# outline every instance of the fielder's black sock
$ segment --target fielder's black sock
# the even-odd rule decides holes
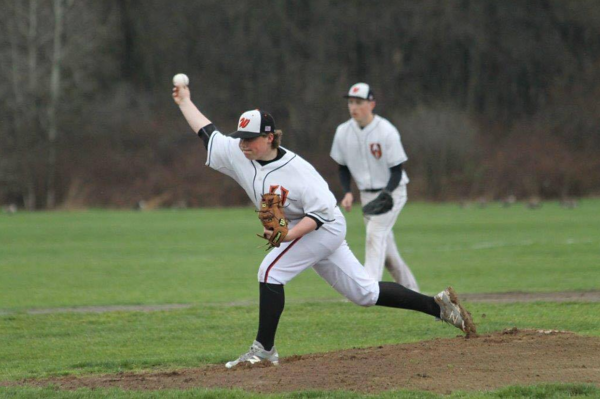
[[[390,307],[406,309],[419,311],[436,317],[440,317],[440,308],[433,298],[416,292],[406,288],[399,284],[391,282],[379,282],[380,292],[376,305]]]
[[[275,284],[264,283],[260,283],[259,322],[259,326],[256,341],[260,342],[267,351],[271,350],[274,345],[274,341],[277,328],[280,317],[284,309],[285,301],[284,286]]]

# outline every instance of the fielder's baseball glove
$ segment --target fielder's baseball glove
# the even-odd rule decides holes
[[[274,193],[262,194],[260,208],[258,212],[258,216],[265,229],[272,230],[273,234],[268,238],[263,235],[258,235],[258,236],[267,240],[268,250],[274,247],[279,247],[281,243],[288,233],[288,221],[286,220],[280,196]]]
[[[383,214],[389,211],[393,208],[394,203],[391,194],[387,191],[383,189],[376,198],[367,204],[362,208],[365,215],[378,215]]]

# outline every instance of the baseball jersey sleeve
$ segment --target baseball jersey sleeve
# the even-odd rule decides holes
[[[408,158],[402,145],[400,135],[396,129],[392,127],[387,135],[385,144],[387,149],[386,154],[386,163],[389,168],[396,166],[408,160]]]
[[[234,169],[232,163],[234,156],[233,151],[239,151],[239,147],[238,145],[239,139],[235,139],[228,137],[217,131],[212,134],[209,141],[207,151],[208,151],[206,165],[213,169],[229,175],[233,172]]]
[[[302,196],[305,215],[318,220],[322,223],[326,223],[334,221],[334,210],[336,205],[335,198],[331,201],[326,201],[332,197],[328,189],[326,193],[321,193],[321,189],[318,187],[313,187],[307,186]]]
[[[331,158],[335,161],[340,165],[347,166],[345,158],[344,153],[341,147],[342,142],[341,135],[341,131],[339,126],[335,134],[330,154]]]

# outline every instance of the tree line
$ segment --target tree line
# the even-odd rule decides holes
[[[29,209],[89,206],[130,207],[141,203],[151,206],[241,205],[248,201],[232,182],[217,184],[216,174],[203,166],[205,150],[186,125],[170,97],[172,75],[182,71],[190,76],[193,101],[225,132],[233,131],[239,115],[247,109],[260,108],[270,111],[284,132],[283,144],[311,161],[339,194],[335,163],[327,157],[336,126],[349,118],[343,95],[352,84],[362,80],[371,84],[377,97],[376,112],[397,125],[409,157],[406,168],[411,178],[410,196],[436,200],[506,196],[555,198],[598,194],[600,187],[599,75],[600,57],[600,4],[592,0],[506,0],[342,1],[334,0],[166,1],[162,0],[0,0],[0,119],[0,203],[14,203]]]

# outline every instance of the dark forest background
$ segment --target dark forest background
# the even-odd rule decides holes
[[[410,160],[405,164],[410,177],[409,197],[433,200],[524,198],[561,198],[600,195],[600,2],[593,0],[428,0],[414,1],[254,0],[250,1],[82,0],[0,0],[0,204],[14,203],[27,209],[93,207],[132,207],[144,200],[147,207],[177,206],[246,205],[246,195],[231,181],[204,166],[205,149],[192,132],[171,99],[171,77],[178,72],[188,73],[194,103],[225,132],[232,131],[242,111],[259,107],[271,112],[284,132],[283,144],[312,162],[339,195],[336,164],[327,156],[336,126],[349,118],[343,94],[357,81],[370,82],[377,96],[376,112],[397,125]]]

